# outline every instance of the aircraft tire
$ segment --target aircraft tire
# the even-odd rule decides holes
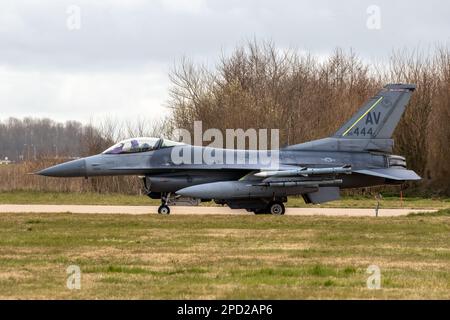
[[[166,214],[166,215],[170,214],[170,208],[166,205],[161,205],[158,209],[158,213],[161,214]]]
[[[271,202],[268,206],[269,212],[274,215],[284,215],[285,213],[285,207],[283,203],[278,201],[273,201],[275,202]]]

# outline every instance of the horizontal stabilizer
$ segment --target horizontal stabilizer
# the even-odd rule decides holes
[[[363,174],[373,176],[380,177],[388,179],[403,181],[411,180],[413,181],[417,180],[421,180],[421,177],[417,175],[414,171],[410,170],[403,169],[389,168],[381,168],[379,169],[372,169],[354,170],[355,173]]]

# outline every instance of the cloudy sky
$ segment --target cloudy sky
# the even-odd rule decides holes
[[[382,60],[394,49],[420,47],[427,48],[436,44],[450,44],[450,2],[443,0],[368,0],[350,0],[346,1],[324,0],[305,1],[287,0],[112,0],[1,0],[0,5],[0,120],[11,116],[49,117],[61,121],[72,119],[85,122],[106,116],[130,119],[138,117],[158,117],[166,113],[165,105],[169,84],[167,75],[177,61],[186,56],[196,61],[213,65],[221,52],[229,52],[237,45],[249,39],[270,40],[281,48],[295,48],[325,56],[338,46],[345,49],[351,48],[365,59]]]

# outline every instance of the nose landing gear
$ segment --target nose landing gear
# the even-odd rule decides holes
[[[161,214],[166,214],[166,215],[170,214],[170,209],[168,205],[169,197],[170,197],[170,193],[165,193],[161,195],[161,204],[158,209],[158,213]]]
[[[161,205],[158,209],[158,213],[161,214],[170,214],[170,208],[166,205]]]

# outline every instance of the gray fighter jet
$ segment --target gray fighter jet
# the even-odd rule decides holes
[[[145,191],[150,198],[161,199],[161,205],[157,211],[161,214],[170,214],[169,205],[183,203],[197,204],[202,201],[214,201],[219,204],[225,204],[234,209],[245,209],[250,212],[258,213],[284,214],[287,196],[302,195],[306,203],[318,204],[339,199],[341,189],[391,184],[401,184],[408,181],[421,179],[415,172],[407,169],[404,156],[392,155],[393,143],[392,134],[403,113],[412,93],[416,87],[410,84],[389,84],[362,106],[360,110],[331,137],[289,146],[276,151],[240,150],[222,149],[189,145],[160,138],[134,138],[122,141],[100,154],[61,164],[36,172],[40,175],[56,177],[81,177],[127,175],[140,176],[143,181]],[[263,157],[274,156],[276,152],[277,164],[262,162]],[[212,162],[196,156],[206,154],[213,158]]]

